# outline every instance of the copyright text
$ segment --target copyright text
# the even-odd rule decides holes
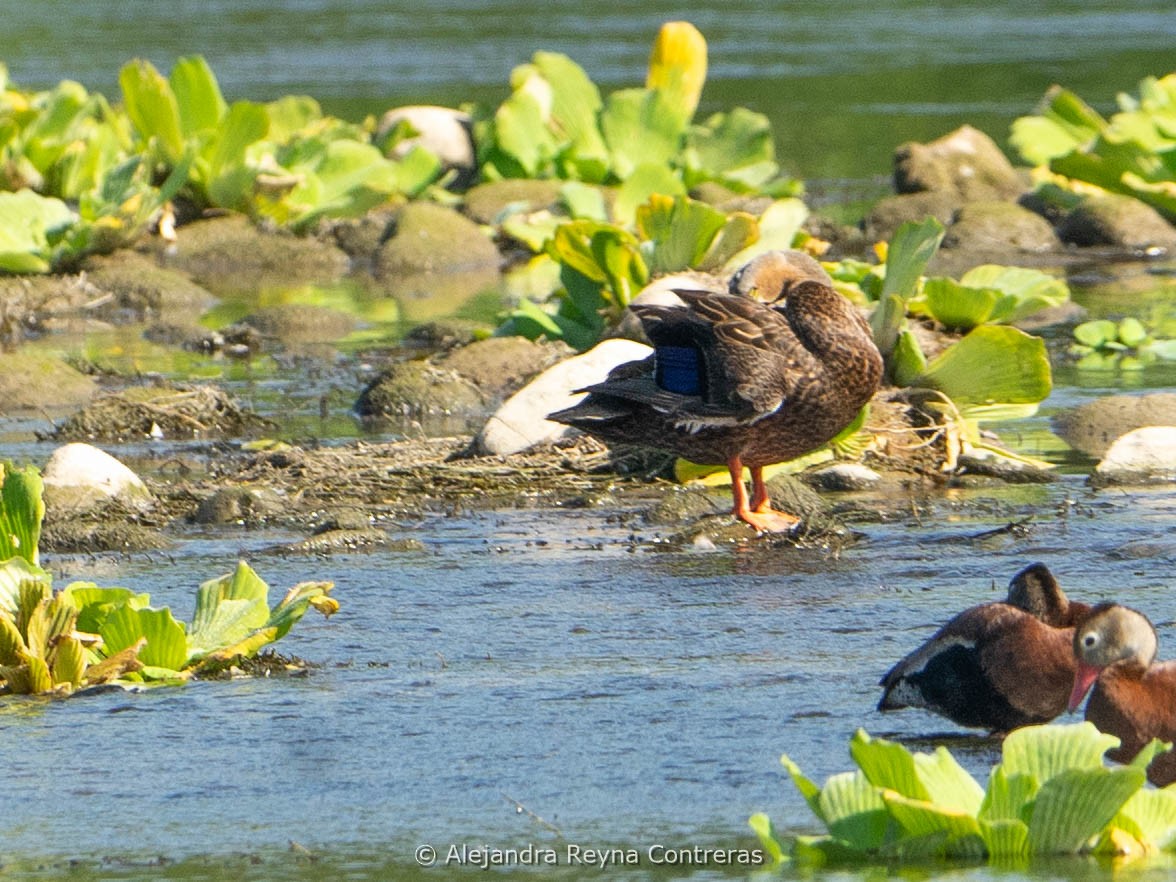
[[[557,847],[534,845],[502,848],[484,844],[453,843],[440,846],[425,844],[415,848],[414,857],[420,866],[469,867],[488,868],[507,866],[589,866],[601,869],[622,866],[714,866],[755,867],[764,866],[768,860],[760,848],[725,848],[694,846],[681,847],[656,844],[641,848],[592,848],[573,843],[561,844]]]

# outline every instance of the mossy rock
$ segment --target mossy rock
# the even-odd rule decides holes
[[[349,258],[340,248],[312,237],[300,237],[284,232],[266,233],[242,216],[229,215],[196,222],[179,228],[175,248],[167,253],[164,263],[185,273],[212,292],[219,294],[253,291],[259,288],[337,281],[349,270]]]
[[[1058,249],[1059,241],[1051,226],[1044,218],[1016,204],[1008,202],[991,201],[969,203],[961,208],[945,234],[943,244],[945,248],[965,250],[983,253],[1006,252],[1010,250],[1026,252],[1044,252]]]
[[[345,337],[355,329],[357,322],[355,318],[339,310],[306,304],[277,304],[259,309],[241,320],[264,336],[274,338],[285,344],[335,342]]]
[[[111,303],[97,308],[93,314],[109,321],[142,321],[150,317],[163,318],[173,322],[184,316],[197,316],[211,308],[218,301],[215,296],[181,272],[160,266],[151,256],[128,250],[121,250],[108,255],[96,255],[87,259],[83,267],[91,283],[114,296]]]
[[[1135,250],[1154,248],[1169,250],[1176,248],[1176,229],[1154,208],[1132,197],[1111,193],[1087,197],[1063,217],[1057,227],[1058,236],[1065,242],[1081,246],[1094,246],[1103,245]]]
[[[531,212],[555,206],[559,199],[562,182],[554,180],[524,179],[507,179],[479,184],[465,194],[464,205],[466,214],[479,224],[494,225],[507,207],[526,206],[525,210]]]
[[[436,367],[426,362],[417,360],[394,364],[362,390],[356,404],[356,411],[363,417],[418,417],[430,415],[472,415],[484,411],[485,403],[481,392],[470,381],[454,371]]]
[[[98,390],[95,381],[71,366],[50,356],[26,352],[0,354],[0,400],[5,411],[52,409],[77,406],[90,400]]]
[[[900,193],[936,191],[954,194],[964,202],[1015,199],[1026,189],[1025,183],[995,142],[984,133],[966,124],[943,137],[925,144],[910,142],[897,147],[894,158],[894,189]]]
[[[900,226],[907,222],[920,222],[932,216],[945,226],[952,222],[961,204],[959,194],[934,190],[894,195],[881,199],[872,207],[864,222],[865,235],[872,241],[889,241]]]
[[[575,353],[564,344],[540,343],[518,337],[492,337],[452,350],[436,362],[441,366],[455,371],[470,380],[489,398],[503,398],[521,388],[532,378],[559,361]]]
[[[376,274],[382,278],[425,273],[459,272],[499,267],[500,258],[497,248],[477,224],[453,209],[427,202],[413,202],[403,207],[396,216],[394,234],[384,242],[376,256]]]

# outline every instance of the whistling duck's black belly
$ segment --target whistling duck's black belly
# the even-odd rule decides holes
[[[983,670],[979,651],[974,647],[957,644],[946,647],[929,659],[920,670],[908,672],[889,686],[879,705],[879,710],[890,710],[905,707],[921,707],[947,718],[961,726],[999,731],[1006,731],[1026,725],[1045,722],[1013,707],[997,689]]]

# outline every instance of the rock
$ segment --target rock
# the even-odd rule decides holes
[[[476,156],[470,115],[464,112],[446,107],[426,105],[416,105],[391,109],[382,116],[376,130],[376,138],[379,142],[401,123],[407,123],[418,134],[396,141],[386,155],[395,159],[402,159],[417,145],[429,150],[440,160],[444,168],[452,170],[457,174],[451,185],[458,190],[469,186],[477,172]]]
[[[951,223],[961,203],[960,197],[955,192],[933,191],[923,191],[901,194],[884,198],[874,204],[864,222],[866,237],[871,241],[889,241],[900,226],[907,222],[920,222],[929,217],[934,217],[946,227]]]
[[[552,365],[568,357],[573,351],[564,343],[539,343],[520,337],[493,337],[454,349],[435,361],[439,366],[456,371],[477,386],[488,399],[501,399],[521,388],[526,382]]]
[[[954,194],[963,202],[1015,199],[1026,187],[1020,176],[993,140],[975,128],[966,125],[928,144],[910,142],[899,146],[894,157],[894,182],[897,193],[936,191]]]
[[[50,457],[42,472],[46,506],[65,511],[87,510],[114,497],[130,505],[145,507],[152,503],[152,495],[140,478],[131,470],[112,456],[97,448],[85,443],[69,443],[57,448]]]
[[[647,357],[653,350],[644,344],[617,338],[603,341],[591,350],[553,365],[505,402],[487,422],[475,440],[475,448],[485,454],[505,455],[521,451],[541,443],[551,443],[574,431],[569,427],[547,420],[546,414],[574,405],[584,396],[572,391],[604,380],[612,369],[622,363]]]
[[[332,282],[342,277],[349,269],[349,259],[343,251],[331,244],[311,237],[299,237],[285,233],[264,233],[243,216],[229,215],[195,222],[178,228],[176,246],[163,257],[163,264],[186,273],[197,282],[216,294],[255,292],[258,288],[291,286],[315,282]]]
[[[226,524],[257,525],[264,523],[269,517],[284,512],[288,503],[279,494],[268,488],[236,487],[223,487],[201,500],[193,517],[195,523],[208,524]]]
[[[967,453],[960,455],[957,464],[957,475],[977,475],[994,478],[1009,484],[1048,483],[1056,480],[1056,475],[1048,469],[982,449],[974,449]]]
[[[1100,457],[1106,453],[1114,440],[1133,430],[1147,426],[1176,425],[1176,393],[1158,392],[1144,395],[1116,395],[1099,398],[1054,416],[1053,428],[1066,443],[1090,457]]]
[[[1150,483],[1159,480],[1176,482],[1176,426],[1147,426],[1130,431],[1113,442],[1091,476],[1092,483],[1097,485]]]
[[[1124,195],[1108,193],[1104,195],[1088,196],[1061,219],[1057,226],[1057,233],[1062,241],[1081,246],[1106,245],[1133,250],[1155,249],[1169,251],[1176,249],[1176,229],[1155,209],[1137,199]]]
[[[379,207],[368,212],[360,217],[338,219],[329,226],[329,234],[333,242],[356,263],[372,271],[376,253],[394,228],[394,212],[385,207]]]
[[[264,307],[244,318],[242,322],[258,331],[263,336],[273,338],[283,344],[304,343],[332,343],[350,334],[356,327],[356,319],[346,313],[331,308],[302,304],[286,303]]]
[[[373,527],[357,529],[336,529],[319,532],[312,536],[294,543],[284,546],[281,550],[287,553],[299,553],[316,555],[364,551],[385,550],[390,538],[383,530]],[[413,540],[421,547],[398,548],[393,550],[419,550],[424,547],[417,540]]]
[[[47,408],[73,407],[89,401],[97,390],[95,381],[71,366],[49,356],[22,352],[0,353],[0,400],[5,411],[36,410]]]
[[[366,386],[361,392],[355,406],[356,412],[365,417],[404,417],[417,418],[430,415],[471,415],[483,412],[485,407],[483,396],[476,386],[456,372],[433,365],[425,361],[415,360],[395,363]]]
[[[394,234],[384,242],[376,256],[376,269],[378,277],[385,278],[424,273],[468,271],[499,267],[500,258],[497,248],[477,224],[452,209],[429,202],[413,202],[403,207],[397,215]]]
[[[182,273],[160,266],[150,256],[124,249],[108,255],[96,255],[88,258],[82,267],[91,283],[112,295],[110,302],[95,309],[94,315],[116,323],[139,322],[151,318],[170,323],[186,320],[193,321],[217,303],[216,297]]]
[[[1050,224],[1038,215],[1014,203],[989,201],[968,203],[959,210],[952,225],[946,231],[943,242],[945,248],[982,253],[1005,252],[1012,250],[1027,252],[1044,252],[1057,249],[1059,242]]]
[[[505,179],[479,184],[465,193],[464,206],[465,213],[479,224],[490,225],[497,223],[505,210],[509,209],[530,212],[555,206],[559,199],[562,181],[548,179]]]
[[[881,481],[881,475],[872,469],[858,463],[836,463],[803,476],[806,481],[823,490],[830,491],[859,491],[871,489]]]

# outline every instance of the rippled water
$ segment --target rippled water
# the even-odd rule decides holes
[[[333,578],[343,610],[328,623],[309,615],[281,649],[320,664],[305,678],[204,683],[134,695],[106,694],[64,702],[10,700],[0,705],[5,874],[91,878],[448,878],[444,870],[418,870],[412,854],[419,845],[625,847],[750,845],[746,816],[766,810],[784,832],[813,832],[817,826],[777,763],[785,750],[815,779],[850,768],[846,744],[856,728],[922,745],[943,739],[982,780],[998,748],[919,711],[883,717],[874,710],[879,675],[957,610],[1001,596],[1008,577],[1030,561],[1044,560],[1076,598],[1123,600],[1148,611],[1171,646],[1176,612],[1170,581],[1176,546],[1173,496],[1165,490],[1091,493],[1076,472],[1054,485],[951,492],[911,501],[909,516],[856,526],[863,538],[840,555],[790,548],[657,551],[649,528],[626,512],[528,510],[426,519],[401,526],[425,544],[425,552],[290,560],[265,551],[287,537],[270,532],[190,532],[170,554],[50,559],[60,583],[79,577],[147,591],[187,619],[195,585],[246,555],[276,592],[303,578]],[[745,103],[773,115],[786,161],[803,177],[866,179],[885,172],[895,143],[936,135],[967,119],[999,137],[1054,79],[1064,81],[1098,103],[1169,63],[1174,23],[1168,3],[846,2],[833,5],[735,2],[689,14],[711,41],[710,109]],[[117,66],[135,54],[167,67],[178,54],[203,52],[233,98],[310,92],[338,112],[357,114],[408,101],[500,100],[511,68],[541,48],[568,52],[609,88],[638,82],[656,25],[684,13],[669,3],[612,4],[586,13],[582,4],[321,2],[167,4],[132,2],[6,4],[0,56],[21,85],[43,87],[67,75],[114,95]],[[360,431],[341,411],[316,424],[316,403],[353,369],[333,367],[229,377],[232,390],[297,435],[345,436]],[[1170,310],[1172,277],[1141,270],[1130,280],[1092,281],[1077,295],[1099,315],[1117,315],[1144,301]],[[1044,434],[1048,412],[1113,388],[1176,386],[1169,369],[1153,368],[1134,375],[1058,372],[1059,386],[1029,429]],[[52,445],[31,440],[42,420],[0,421],[0,454],[42,462]],[[1107,868],[1078,860],[1035,870],[1037,878],[1105,877]],[[972,881],[1015,877],[998,869],[966,868],[952,874]],[[623,878],[660,875],[647,857]],[[288,850],[291,839],[319,856]],[[1029,518],[1022,532],[999,529]]]

